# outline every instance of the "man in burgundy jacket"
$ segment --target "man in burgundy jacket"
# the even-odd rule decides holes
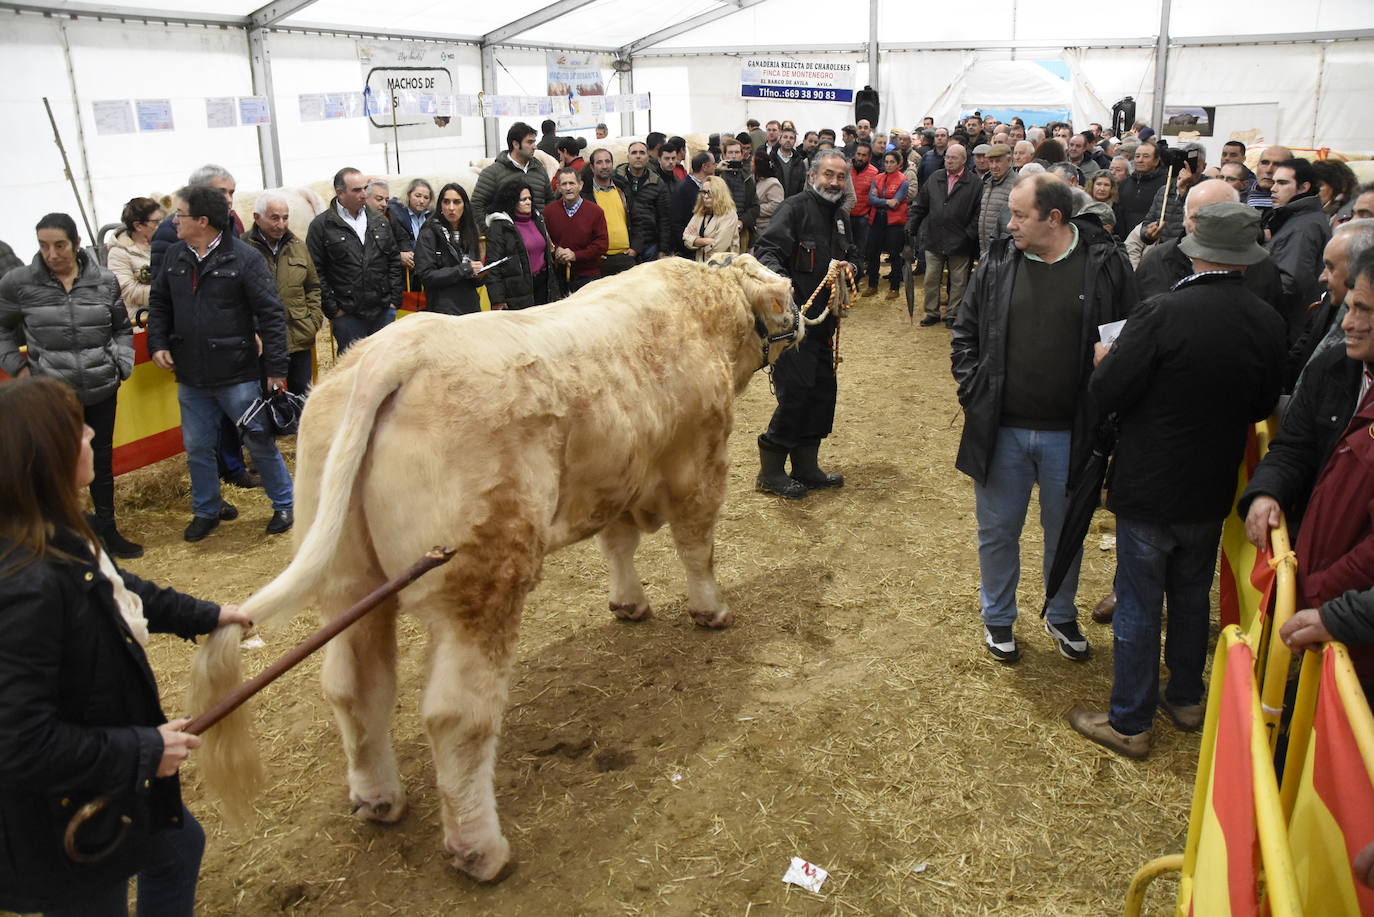
[[[603,211],[596,203],[581,196],[582,182],[576,169],[563,167],[554,176],[560,197],[545,207],[545,224],[554,247],[554,268],[567,291],[571,294],[601,276],[601,260],[609,246],[607,225]]]

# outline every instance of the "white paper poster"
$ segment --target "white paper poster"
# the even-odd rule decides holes
[[[456,65],[459,55],[457,46],[435,43],[388,42],[370,43],[359,42],[357,46],[365,90],[369,95],[369,132],[372,143],[391,142],[396,138],[407,139],[448,136],[458,133],[458,122],[450,116],[439,115],[433,103],[425,104],[421,96],[451,95],[457,91]]]
[[[207,126],[213,129],[218,128],[235,127],[239,124],[234,97],[214,97],[205,99],[206,107]]]
[[[268,99],[264,96],[255,96],[251,97],[238,97],[238,106],[242,125],[265,125],[271,123],[271,111]]]
[[[325,119],[325,95],[320,93],[298,95],[298,103],[301,122],[313,122]]]
[[[135,133],[136,129],[130,100],[119,100],[97,101],[92,102],[93,115],[98,135]]]
[[[153,100],[137,100],[135,104],[138,128],[140,132],[168,131],[175,130],[170,99],[155,99]]]

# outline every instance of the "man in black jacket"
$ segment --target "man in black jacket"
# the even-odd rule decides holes
[[[366,179],[357,169],[343,168],[334,177],[336,197],[325,211],[314,218],[307,231],[307,245],[319,278],[323,311],[331,321],[338,352],[341,356],[352,343],[374,333],[392,321],[402,300],[403,276],[397,242],[386,220],[366,206]]]
[[[782,186],[785,198],[802,193],[808,186],[809,165],[805,155],[796,148],[796,131],[789,127],[785,127],[780,130],[778,144],[771,154],[775,174]]]
[[[1136,226],[1142,223],[1152,204],[1157,193],[1168,179],[1167,170],[1163,168],[1156,145],[1152,143],[1142,143],[1136,148],[1133,159],[1134,171],[1119,183],[1118,201],[1115,207],[1117,218],[1113,231],[1117,237],[1124,240]]]
[[[1322,269],[1322,252],[1331,235],[1330,219],[1323,211],[1317,188],[1318,183],[1310,162],[1296,158],[1275,166],[1272,189],[1273,208],[1265,219],[1265,228],[1269,237],[1266,245],[1282,276],[1283,286],[1291,301],[1293,319],[1289,325],[1290,342],[1296,342],[1303,330],[1302,318],[1319,297],[1318,277]]]
[[[238,420],[261,392],[258,337],[269,390],[284,387],[288,364],[285,312],[273,276],[261,254],[232,234],[227,203],[219,190],[203,185],[182,189],[175,215],[179,241],[167,249],[162,269],[153,280],[149,303],[148,348],[157,367],[176,372],[183,442],[191,478],[194,517],[183,535],[188,542],[200,541],[222,521],[237,517],[237,509],[221,499],[216,461],[221,417]],[[275,510],[266,530],[269,535],[284,532],[293,525],[293,490],[288,470],[270,434],[248,432],[244,437]]]
[[[1052,174],[1022,175],[1010,198],[1009,238],[993,242],[964,299],[953,327],[951,361],[965,420],[955,467],[974,479],[981,579],[980,596],[986,648],[998,660],[1011,663],[1020,657],[1013,630],[1020,570],[1019,543],[1032,487],[1038,483],[1045,548],[1044,570],[1050,570],[1067,509],[1069,489],[1079,477],[1093,446],[1093,432],[1099,419],[1086,392],[1098,326],[1124,318],[1138,301],[1133,275],[1115,240],[1092,218],[1069,220],[1075,204],[1070,187]],[[1078,626],[1075,599],[1080,558],[1076,557],[1047,612],[1047,630],[1063,655],[1074,660],[1087,659],[1090,649]]]
[[[1243,288],[1242,271],[1266,257],[1258,244],[1259,214],[1247,205],[1232,200],[1200,208],[1180,249],[1191,259],[1195,272],[1133,312],[1112,348],[1097,343],[1097,366],[1088,385],[1100,411],[1119,416],[1120,431],[1113,457],[1107,507],[1116,515],[1117,557],[1112,696],[1108,712],[1076,708],[1067,715],[1071,726],[1089,739],[1130,758],[1148,754],[1152,723],[1159,705],[1181,729],[1194,730],[1202,724],[1211,590],[1223,520],[1229,513],[1249,426],[1269,415],[1281,391],[1285,325],[1269,304]],[[1170,678],[1160,699],[1158,687],[1163,604],[1166,596],[1169,608],[1165,652]]]
[[[945,167],[932,174],[929,180],[921,184],[916,203],[908,219],[907,234],[925,252],[924,316],[920,324],[924,327],[933,326],[941,320],[940,297],[945,269],[949,270],[950,284],[949,302],[945,316],[947,324],[953,322],[970,276],[973,259],[979,249],[978,223],[982,197],[982,182],[971,168],[966,168],[967,154],[962,145],[951,143],[944,154]]]
[[[833,313],[827,314],[831,298],[828,290],[819,294],[806,315],[815,318],[825,315],[825,320],[809,328],[799,347],[785,351],[775,363],[772,376],[778,404],[766,432],[758,436],[761,470],[755,483],[758,490],[792,499],[802,499],[809,489],[843,486],[842,476],[825,472],[818,465],[819,444],[832,431],[837,391],[832,341],[839,321]],[[842,153],[821,150],[811,162],[807,190],[783,201],[754,247],[754,255],[768,268],[792,280],[794,302],[803,304],[824,280],[832,260],[849,260],[851,243],[843,205],[845,174],[848,167]],[[789,454],[793,463],[790,478],[784,467]]]
[[[616,178],[624,182],[623,186],[631,212],[642,214],[650,233],[642,249],[636,249],[641,262],[661,257],[670,257],[674,249],[671,228],[670,194],[668,185],[651,166],[651,154],[645,142],[633,141],[627,148],[627,162],[615,167]]]

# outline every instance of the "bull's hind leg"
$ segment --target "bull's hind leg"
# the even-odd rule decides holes
[[[389,722],[396,695],[396,601],[393,597],[347,629],[327,645],[322,670],[322,684],[340,729],[347,761],[347,777],[351,801],[358,815],[379,822],[396,822],[405,812],[406,802],[389,733]],[[342,611],[385,581],[385,576],[372,558],[348,557],[348,561],[357,560],[356,572],[326,585],[321,597],[323,607]]]
[[[695,486],[688,485],[674,495],[669,521],[677,552],[686,572],[689,614],[697,625],[714,628],[725,628],[733,623],[734,615],[720,595],[713,569],[714,543],[714,526],[723,498],[725,470],[723,453],[713,461],[702,462],[700,477]]]
[[[445,845],[457,869],[484,883],[504,878],[510,858],[509,844],[502,834],[494,796],[493,777],[497,739],[506,703],[511,653],[525,591],[503,594],[500,588],[488,593],[490,605],[478,609],[455,602],[431,622],[432,668],[422,703],[422,713],[431,742],[442,809]]]
[[[598,535],[598,542],[608,566],[610,583],[610,609],[620,620],[639,621],[651,617],[651,608],[634,563],[634,555],[641,538],[639,529],[627,515],[611,522]]]

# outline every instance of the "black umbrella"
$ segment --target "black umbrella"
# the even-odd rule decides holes
[[[906,302],[910,319],[914,320],[915,295],[915,285],[913,264],[914,258],[914,245],[909,236],[902,252],[903,264],[903,278]]]
[[[1070,494],[1064,522],[1056,544],[1055,558],[1047,577],[1045,600],[1040,613],[1041,617],[1045,617],[1048,605],[1058,592],[1071,564],[1080,551],[1091,524],[1092,517],[1099,504],[1106,477],[1109,458],[1115,446],[1117,435],[1116,415],[1111,415],[1102,422],[1094,432],[1094,444],[1091,454]]]

